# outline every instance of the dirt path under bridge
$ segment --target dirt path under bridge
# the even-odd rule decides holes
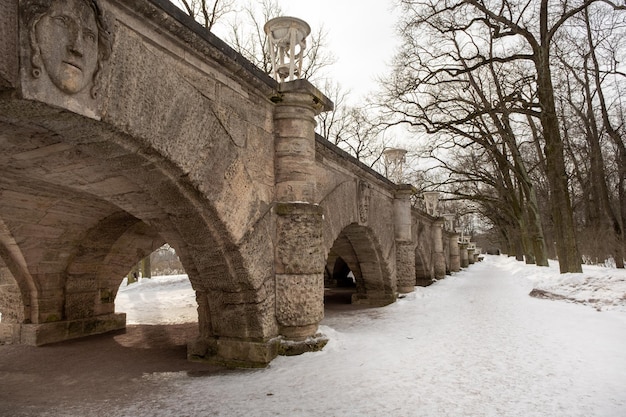
[[[159,390],[158,381],[151,381],[143,376],[156,372],[176,372],[181,371],[201,375],[211,372],[231,372],[223,368],[186,361],[186,342],[197,333],[197,323],[177,325],[159,326],[138,325],[130,326],[124,331],[102,335],[40,347],[13,345],[0,345],[0,416],[15,417],[38,416],[107,416],[107,404],[138,403],[149,404],[151,396]]]
[[[97,417],[110,415],[108,405],[117,407],[131,404],[149,410],[152,405],[152,399],[163,395],[160,380],[149,377],[154,373],[173,372],[186,372],[190,375],[201,376],[233,372],[247,372],[243,370],[232,370],[206,364],[187,361],[186,356],[186,343],[197,335],[197,323],[172,325],[128,325],[127,330],[39,347],[16,345],[0,345],[0,417]],[[350,304],[351,289],[336,289],[326,293],[326,316],[331,317],[344,311],[365,308]]]

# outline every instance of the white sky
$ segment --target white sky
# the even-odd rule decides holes
[[[350,91],[350,102],[354,105],[358,105],[358,100],[377,87],[376,78],[388,72],[388,66],[396,49],[397,41],[394,30],[396,20],[391,1],[370,0],[277,0],[285,15],[299,18],[305,21],[311,26],[312,32],[317,32],[322,25],[328,34],[327,41],[328,50],[336,57],[336,63],[324,70],[332,80],[338,82],[344,91]],[[218,24],[214,29],[214,34],[226,41],[226,37],[222,32],[223,28]]]
[[[376,88],[376,77],[387,72],[397,44],[394,27],[396,21],[391,1],[377,0],[281,0],[281,5],[287,14],[305,20],[311,27],[314,32],[323,25],[328,33],[329,48],[338,60],[328,71],[332,79],[336,80],[346,90],[350,90],[354,99],[362,96]]]
[[[393,7],[393,0],[277,0],[285,15],[299,18],[305,21],[311,26],[312,32],[317,32],[322,25],[327,33],[327,49],[335,56],[336,63],[324,69],[324,75],[334,82],[338,83],[342,90],[349,93],[347,105],[358,106],[365,104],[364,99],[371,93],[379,89],[377,79],[389,73],[391,61],[399,43],[395,28],[399,13]],[[214,28],[214,34],[226,41],[227,36],[222,31],[227,30],[218,23]],[[402,129],[396,129],[387,136],[398,138],[407,137],[406,132]],[[323,90],[324,85],[315,85]],[[175,4],[180,3],[176,0],[171,0]],[[242,4],[248,0],[241,0]]]

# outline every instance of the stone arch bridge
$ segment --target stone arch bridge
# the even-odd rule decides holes
[[[458,236],[443,229],[443,221],[411,208],[412,186],[394,184],[314,134],[314,115],[329,110],[333,104],[306,80],[277,84],[169,3],[162,0],[69,0],[3,0],[0,5],[0,338],[5,342],[39,345],[124,328],[126,315],[115,311],[115,296],[123,277],[136,262],[167,242],[176,249],[192,284],[198,304],[199,339],[189,343],[189,357],[246,365],[264,365],[276,356],[284,340],[305,345],[315,338],[324,313],[324,278],[332,278],[340,259],[353,272],[358,287],[353,302],[379,306],[394,302],[398,293],[411,292],[415,285],[459,268]]]

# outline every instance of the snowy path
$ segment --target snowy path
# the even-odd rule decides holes
[[[431,416],[626,416],[626,314],[622,312],[598,312],[588,306],[532,298],[527,295],[533,286],[527,279],[515,277],[511,272],[511,261],[502,257],[490,257],[484,262],[426,288],[421,288],[393,305],[384,308],[334,313],[325,319],[322,329],[332,339],[324,351],[295,357],[278,357],[266,370],[244,371],[195,378],[181,373],[146,375],[150,381],[158,380],[170,395],[149,404],[139,404],[131,410],[120,411],[119,415],[150,416]]]

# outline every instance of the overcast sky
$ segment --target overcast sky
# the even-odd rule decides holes
[[[305,21],[311,26],[312,32],[317,32],[322,25],[328,34],[328,48],[336,58],[336,63],[326,69],[328,76],[339,83],[343,90],[351,90],[351,103],[357,105],[359,99],[376,88],[375,78],[386,73],[397,44],[394,27],[396,21],[391,0],[277,0],[285,15],[299,18]],[[218,24],[214,29],[215,34],[225,40],[227,27]],[[181,4],[176,0],[170,0],[176,4]]]
[[[395,19],[390,0],[279,0],[285,14],[305,20],[315,32],[323,24],[329,35],[328,40],[329,48],[337,58],[337,63],[327,70],[333,79],[337,80],[343,88],[351,90],[353,96],[361,96],[375,88],[375,78],[387,71],[398,41],[394,31]]]

